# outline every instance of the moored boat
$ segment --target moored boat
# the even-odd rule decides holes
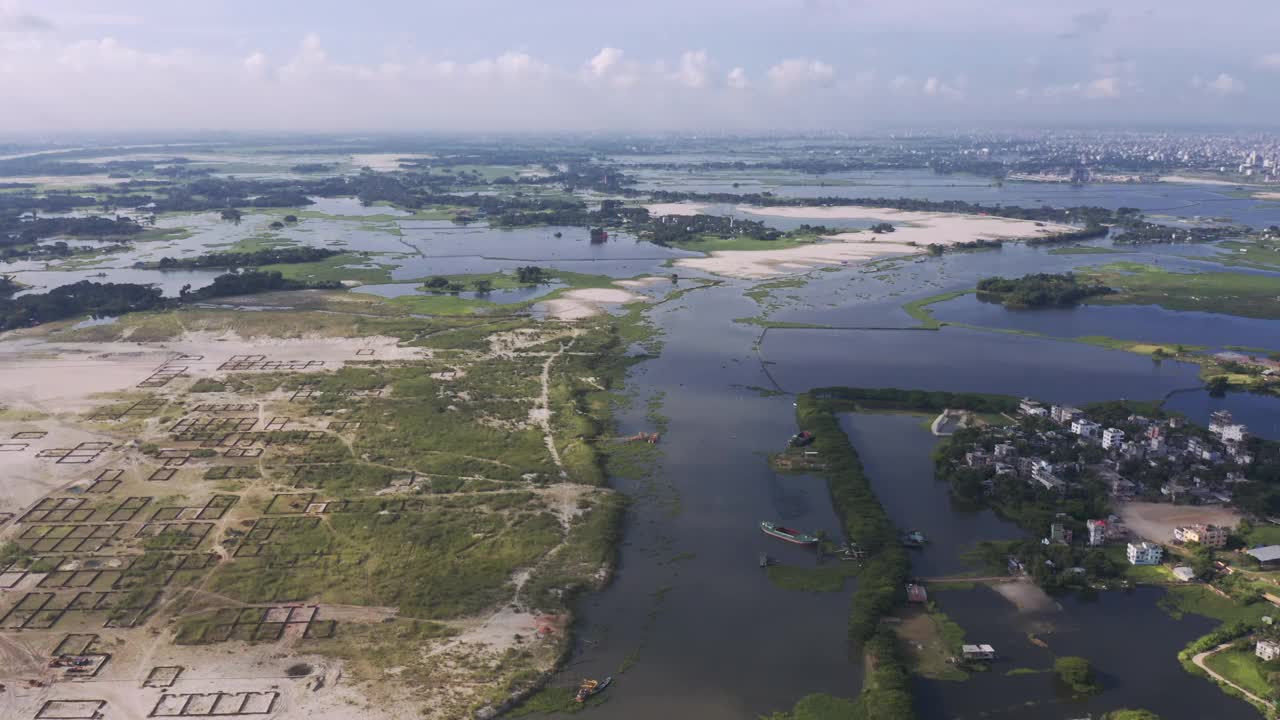
[[[805,545],[812,545],[818,543],[818,538],[794,529],[785,527],[768,521],[760,522],[760,529],[766,534],[779,539],[796,544]]]
[[[606,689],[612,683],[612,675],[602,681],[591,679],[584,680],[575,697],[575,701],[581,703],[585,702],[592,697]]]
[[[924,534],[917,530],[913,530],[900,535],[900,540],[903,545],[910,548],[921,548],[927,543],[927,539]]]

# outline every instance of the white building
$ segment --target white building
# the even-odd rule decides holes
[[[1255,650],[1255,655],[1264,661],[1270,661],[1280,657],[1280,642],[1264,639],[1257,642]]]
[[[1127,557],[1129,562],[1133,565],[1155,565],[1161,562],[1163,555],[1163,549],[1160,545],[1145,541],[1137,543],[1128,543],[1127,548]]]
[[[1116,428],[1108,428],[1102,432],[1102,445],[1104,449],[1111,449],[1119,446],[1124,441],[1125,435],[1123,430]]]
[[[1088,544],[1091,546],[1099,546],[1105,543],[1107,536],[1107,521],[1099,519],[1091,519],[1086,522],[1086,526],[1088,530]]]
[[[1101,427],[1099,424],[1083,418],[1072,421],[1071,432],[1083,438],[1093,439],[1098,437]]]
[[[1048,411],[1037,401],[1027,398],[1023,398],[1020,403],[1019,408],[1020,414],[1031,416],[1048,416]]]
[[[1055,422],[1062,424],[1067,424],[1082,416],[1083,412],[1076,408],[1069,406],[1056,405],[1051,408],[1050,415]]]

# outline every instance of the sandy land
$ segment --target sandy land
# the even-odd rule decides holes
[[[29,183],[51,188],[63,188],[96,185],[117,185],[125,182],[131,178],[111,178],[104,174],[94,175],[40,176],[23,176],[3,177],[4,182],[23,183]]]
[[[695,215],[702,213],[709,205],[684,202],[676,202],[674,203],[662,203],[650,204],[643,206],[654,216],[672,216]]]
[[[894,223],[896,231],[890,234],[863,232],[841,233],[831,236],[824,242],[777,250],[747,251],[715,251],[707,258],[685,258],[675,261],[677,265],[728,276],[754,279],[808,271],[823,265],[856,264],[882,258],[919,253],[929,244],[947,245],[983,239],[1019,239],[1079,230],[1071,226],[979,215],[901,211],[892,209],[851,206],[814,207],[744,207],[740,210],[756,215],[789,218],[809,218],[824,222],[844,220],[879,221]]]
[[[614,284],[624,288],[635,289],[642,289],[652,287],[661,283],[670,282],[669,278],[657,276],[647,276],[640,278],[616,281]]]
[[[1224,186],[1237,187],[1250,185],[1248,183],[1237,182],[1231,181],[1178,175],[1160,176],[1159,182]]]
[[[992,583],[990,587],[1013,604],[1022,612],[1060,611],[1062,607],[1041,588],[1028,578],[1022,578],[1014,581]]]
[[[1258,192],[1253,194],[1253,198],[1264,200],[1280,200],[1280,192],[1272,191],[1268,191],[1264,192]]]
[[[36,457],[43,450],[74,447],[82,442],[111,442],[117,439],[85,429],[81,424],[91,409],[141,399],[143,391],[137,386],[162,367],[184,370],[181,378],[172,382],[171,388],[183,388],[196,379],[220,375],[219,366],[235,355],[264,355],[268,361],[322,361],[324,365],[308,367],[308,371],[333,371],[349,361],[399,360],[423,356],[424,350],[398,347],[398,339],[388,337],[275,339],[259,338],[248,340],[229,333],[191,332],[174,341],[151,343],[107,342],[51,342],[39,337],[16,337],[0,340],[0,429],[0,443],[9,443],[10,450],[0,454],[6,476],[0,486],[0,513],[21,511],[43,496],[69,483],[67,477],[50,469],[81,470],[77,478],[91,477],[119,454],[108,452],[83,465],[54,465],[49,459]],[[46,432],[42,439],[14,440],[13,435],[25,432]]]
[[[1125,524],[1134,535],[1150,541],[1161,543],[1169,543],[1173,541],[1173,532],[1176,527],[1199,523],[1235,527],[1243,516],[1233,509],[1217,506],[1179,506],[1166,503],[1129,502],[1120,505],[1119,514]]]
[[[537,304],[545,308],[549,317],[561,320],[578,320],[593,316],[603,312],[603,305],[614,305],[649,300],[644,296],[618,288],[587,288],[568,291],[556,299]]]
[[[400,170],[399,159],[431,159],[433,155],[417,153],[372,153],[370,154],[351,154],[350,161],[355,167],[368,167],[374,171],[385,172]]]

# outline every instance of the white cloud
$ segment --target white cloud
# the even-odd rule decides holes
[[[963,99],[964,93],[961,88],[964,83],[962,79],[955,84],[949,84],[934,76],[927,78],[921,88],[921,92],[926,96],[944,98],[954,100]]]
[[[1268,53],[1261,56],[1257,60],[1257,65],[1262,68],[1272,70],[1280,70],[1280,52]]]
[[[835,72],[832,66],[819,60],[795,59],[787,59],[771,67],[766,74],[773,87],[781,91],[788,92],[804,88],[828,86],[834,78]]]
[[[588,62],[591,74],[597,77],[602,77],[606,75],[621,62],[624,54],[622,50],[611,47],[604,47]]]
[[[693,89],[701,89],[708,86],[710,78],[710,64],[706,51],[701,50],[683,52],[678,70],[674,73],[674,77],[680,85]]]
[[[1082,90],[1082,95],[1087,98],[1097,99],[1106,98],[1115,98],[1121,95],[1120,82],[1116,77],[1102,77],[1094,80],[1085,85]]]
[[[1209,91],[1219,95],[1228,95],[1242,93],[1245,89],[1245,83],[1229,74],[1225,73],[1221,73],[1215,78],[1209,82],[1205,86]]]
[[[728,87],[739,90],[746,89],[750,84],[745,71],[743,67],[734,67],[728,74],[726,78],[726,83]]]

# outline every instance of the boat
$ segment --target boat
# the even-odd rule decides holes
[[[801,431],[791,437],[789,444],[793,447],[803,447],[807,446],[813,442],[815,438],[814,434],[808,431]]]
[[[605,690],[612,683],[612,676],[608,676],[602,681],[591,679],[584,680],[575,697],[576,702],[583,703],[592,697]]]
[[[926,536],[918,530],[913,530],[902,534],[900,537],[901,544],[906,547],[913,548],[919,548],[924,546],[927,542]]]
[[[760,522],[760,528],[765,534],[793,543],[803,545],[813,545],[818,542],[818,538],[814,536],[806,534],[800,531],[782,526],[768,521]]]
[[[763,568],[769,566],[771,563],[771,559],[768,555],[764,553],[759,553],[759,566]]]

